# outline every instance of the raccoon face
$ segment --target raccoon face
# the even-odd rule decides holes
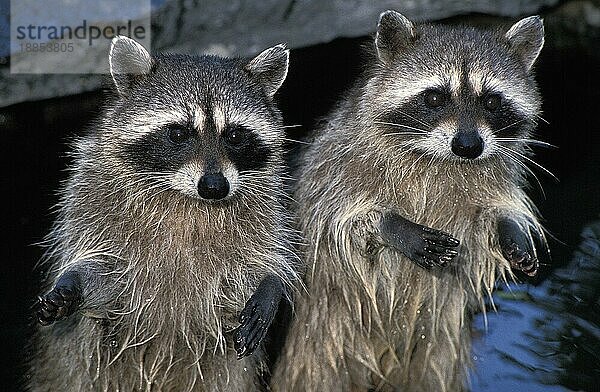
[[[119,95],[112,117],[113,138],[118,146],[117,154],[125,167],[142,179],[146,178],[160,191],[175,190],[189,197],[206,200],[230,199],[238,193],[253,192],[253,188],[259,188],[279,171],[283,135],[282,118],[271,99],[283,82],[287,73],[289,53],[282,44],[266,50],[249,62],[211,56],[195,57],[180,55],[159,55],[151,57],[143,47],[129,38],[118,37],[113,40],[110,58],[112,76]]]
[[[540,107],[540,100],[531,73],[531,69],[543,45],[544,37],[542,21],[537,17],[526,18],[516,23],[504,34],[463,27],[425,26],[416,27],[402,15],[388,10],[380,18],[376,41],[380,72],[371,82],[379,96],[370,100],[380,107],[370,110],[378,114],[374,121],[401,148],[446,159],[470,160],[515,154],[521,154],[535,125]]]

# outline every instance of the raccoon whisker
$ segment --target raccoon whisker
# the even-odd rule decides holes
[[[524,122],[527,121],[524,119],[520,119],[522,120],[519,120],[503,127],[499,129],[494,131],[494,133],[498,133],[502,131],[507,129]]]
[[[272,195],[277,196],[286,196],[287,192],[286,193],[286,188],[282,188],[278,189],[265,184],[261,181],[253,181],[249,179],[239,179],[239,186],[249,186],[258,188],[265,191]]]
[[[536,162],[532,159],[507,146],[502,146],[502,148],[507,149],[511,151],[518,156],[534,165],[540,169],[553,178],[557,181],[559,181],[557,177],[550,171],[540,164]]]
[[[409,129],[420,132],[420,133],[424,134],[428,134],[428,131],[420,128],[418,128],[411,126],[396,123],[379,121],[374,121],[374,123],[384,125],[386,125],[398,127]]]
[[[261,180],[267,183],[273,183],[273,175],[265,173],[254,171],[242,171],[237,174],[240,179],[249,180],[247,179],[254,180]],[[295,181],[298,179],[289,175],[284,175],[282,174],[277,177],[285,181]]]
[[[168,170],[167,172],[146,172],[130,173],[113,177],[109,182],[116,182],[120,183],[124,180],[127,180],[131,178],[135,178],[141,180],[145,180],[151,178],[162,178],[170,176],[176,173]]]
[[[424,157],[425,157],[427,153],[426,152],[422,152],[418,157],[411,165],[406,172],[406,174],[411,172],[419,161]]]
[[[242,174],[238,174],[238,178],[245,181],[246,182],[250,182],[261,185],[267,186],[267,187],[273,183],[273,178],[272,176],[260,175],[251,175],[244,173]]]
[[[147,199],[156,197],[159,194],[171,189],[171,185],[167,183],[156,183],[152,185],[143,189],[139,190],[132,195],[131,196],[131,200],[138,204],[139,198],[143,196],[144,197],[141,203],[142,207],[145,207],[144,201]],[[159,191],[154,192],[157,188]]]
[[[432,128],[432,125],[428,123],[423,120],[416,117],[408,113],[396,108],[395,111],[419,123],[427,128]]]
[[[410,152],[413,147],[417,145],[418,145],[421,140],[417,139],[412,139],[410,140],[405,140],[398,144],[398,147],[404,152]]]
[[[557,148],[559,147],[550,143],[534,139],[526,138],[497,138],[496,140],[500,142],[520,142],[528,144],[530,144],[543,147],[553,148]]]
[[[128,181],[129,188],[134,188],[139,185],[143,183],[147,183],[147,186],[151,186],[158,182],[166,182],[167,178],[170,173],[159,173],[162,175],[150,175],[146,177],[137,178],[132,181]],[[123,177],[117,177],[112,179],[109,183],[121,184],[124,179],[134,177],[132,176],[127,176]],[[119,186],[107,195],[112,196],[123,190]]]
[[[537,118],[543,121],[544,123],[549,124],[551,123],[549,121],[545,119],[541,116],[537,114],[534,114]]]
[[[146,191],[150,187],[152,187],[158,184],[157,182],[151,181],[148,185],[141,189],[137,189],[132,195],[130,190],[128,190],[128,193],[130,193],[132,198],[137,200],[138,193],[142,193]],[[138,181],[130,182],[129,184],[130,188],[136,188],[136,186],[145,181],[139,180]],[[113,196],[118,193],[122,191],[123,190],[119,188],[115,188],[112,192],[108,193],[108,195]],[[126,204],[127,207],[131,204],[128,201],[129,204]]]
[[[425,135],[421,132],[393,132],[391,133],[385,133],[384,136],[393,136],[398,135],[415,136],[423,136]]]
[[[250,207],[248,203],[248,201],[246,197],[242,197],[240,198],[246,209],[250,209]],[[240,188],[240,193],[243,189],[244,191],[244,187],[242,185]]]
[[[169,186],[165,186],[164,188],[160,189],[157,191],[153,193],[148,195],[147,197],[150,198],[154,198],[163,193],[171,189],[171,188],[170,184]],[[157,186],[156,188],[158,188]]]
[[[262,196],[269,196],[269,198],[273,198],[273,194],[272,189],[263,185],[257,183],[249,182],[251,181],[247,181],[244,183],[240,183],[238,187],[240,188],[238,189],[244,189],[249,190],[258,191],[257,195],[258,194]]]
[[[293,128],[302,127],[302,124],[295,124],[291,125],[284,125],[283,128]]]
[[[283,138],[284,141],[295,143],[307,145],[310,145],[311,143],[298,140],[289,138]]]
[[[170,188],[171,184],[163,179],[158,181],[156,180],[149,182],[147,186],[143,187],[135,192],[134,195],[136,196],[139,194],[146,194],[155,189],[161,187],[166,187]]]
[[[239,171],[238,175],[240,176],[245,175],[251,175],[264,178],[272,178],[271,174],[270,173],[266,173],[262,171],[254,170],[241,170],[243,171]]]
[[[512,150],[506,150],[506,147],[498,145],[498,153],[502,156],[506,157],[511,161],[517,164],[526,170],[535,180],[541,192],[543,197],[546,198],[546,194],[540,181],[536,174],[523,162],[515,155],[514,155]]]
[[[263,192],[265,196],[266,195],[267,195],[271,198],[274,196],[273,189],[260,182],[249,180],[251,179],[247,179],[244,181],[239,183],[238,188],[241,189],[255,190],[259,192]]]
[[[290,175],[285,174],[281,174],[280,173],[279,178],[285,181],[297,181],[297,178]]]
[[[240,189],[246,189],[249,195],[254,194],[263,198],[274,200],[277,200],[278,198],[288,200],[294,203],[298,202],[285,192],[273,193],[273,190],[269,188],[259,188],[256,186],[251,184],[247,184],[251,186],[240,186]]]

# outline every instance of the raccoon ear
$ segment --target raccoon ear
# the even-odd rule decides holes
[[[134,83],[142,78],[150,72],[152,65],[152,60],[150,55],[146,49],[140,44],[134,40],[124,36],[117,36],[112,39],[109,57],[110,72],[115,85],[120,95],[125,96],[129,93]]]
[[[251,76],[261,84],[267,96],[272,97],[282,85],[287,75],[289,62],[289,51],[284,44],[280,44],[273,47],[266,49],[254,58],[245,66],[245,70],[249,72]]]
[[[532,16],[523,19],[515,23],[508,31],[505,36],[508,40],[512,50],[519,58],[528,71],[530,71],[540,52],[544,44],[544,28],[542,19],[538,16]]]
[[[404,48],[410,45],[416,38],[416,34],[414,24],[403,15],[393,10],[389,10],[382,13],[379,18],[378,26],[375,41],[378,59],[384,63],[388,63],[393,60],[396,55]]]

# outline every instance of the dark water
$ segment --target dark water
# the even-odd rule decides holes
[[[576,390],[599,391],[600,368],[600,220],[583,229],[581,244],[566,267],[555,270],[549,278],[537,287],[521,285],[504,286],[495,293],[494,300],[497,312],[488,313],[486,330],[484,317],[480,315],[475,321],[476,337],[473,352],[475,368],[471,375],[473,391],[496,391],[499,383],[508,391],[563,391]]]
[[[551,240],[552,260],[535,281],[505,289],[494,295],[498,313],[488,312],[488,329],[484,329],[482,317],[478,317],[473,327],[475,338],[474,355],[476,368],[471,378],[473,391],[531,391],[598,390],[600,386],[599,364],[600,342],[598,291],[600,284],[600,262],[598,258],[598,225],[586,229],[586,239],[582,241],[580,236],[586,225],[599,219],[600,210],[600,130],[597,124],[600,79],[598,58],[576,49],[558,50],[549,45],[544,50],[538,64],[538,77],[544,98],[544,117],[550,124],[540,124],[538,137],[559,147],[555,150],[538,150],[537,160],[560,178],[559,183],[537,171],[545,196],[537,186],[531,189],[531,194],[545,219],[545,225],[557,240]],[[37,273],[31,271],[41,254],[40,248],[30,245],[42,239],[51,222],[50,208],[57,200],[55,192],[64,176],[66,142],[70,136],[80,134],[90,119],[97,115],[101,94],[91,93],[75,97],[18,105],[0,110],[0,122],[4,191],[8,193],[4,203],[4,242],[0,278],[0,319],[3,342],[0,370],[0,390],[16,390],[24,373],[22,365],[25,357],[31,306],[37,293]],[[292,51],[290,74],[279,96],[287,124],[303,126],[290,129],[290,137],[299,139],[305,136],[319,117],[325,115],[335,101],[361,70],[359,50],[365,39],[341,39],[331,43]],[[576,251],[581,242],[583,249]]]

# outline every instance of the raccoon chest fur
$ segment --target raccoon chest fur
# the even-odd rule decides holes
[[[125,263],[121,265],[127,275],[128,287],[121,296],[121,302],[147,319],[149,323],[156,322],[179,323],[183,325],[195,324],[196,333],[207,332],[215,338],[221,337],[220,329],[231,330],[237,322],[237,317],[245,302],[257,286],[261,276],[256,264],[269,264],[272,260],[260,260],[255,253],[260,250],[266,255],[277,241],[272,234],[273,228],[262,228],[266,231],[258,235],[261,228],[230,218],[231,211],[225,209],[221,211],[194,211],[172,214],[153,227],[149,226],[147,231],[121,238]],[[249,237],[255,238],[251,247],[240,247],[240,244],[247,243]],[[238,215],[242,215],[244,211],[238,211]],[[263,222],[267,225],[275,222]]]
[[[443,162],[415,164],[415,157],[406,157],[405,163],[388,162],[384,165],[373,161],[350,161],[342,165],[347,171],[346,179],[351,178],[350,171],[364,173],[359,181],[345,181],[345,191],[352,186],[353,202],[330,205],[332,213],[329,244],[316,247],[315,252],[333,265],[314,266],[318,274],[331,269],[337,271],[338,260],[342,260],[343,277],[331,279],[345,295],[343,305],[347,310],[340,318],[346,317],[355,321],[348,332],[350,340],[347,360],[352,374],[359,375],[353,382],[377,386],[382,378],[366,369],[374,369],[391,385],[399,385],[412,374],[420,374],[421,370],[410,369],[408,364],[434,362],[437,355],[464,358],[470,349],[466,343],[460,345],[455,342],[467,341],[468,314],[465,310],[481,306],[482,292],[492,286],[501,256],[494,251],[495,231],[495,213],[490,213],[490,207],[506,204],[517,190],[516,183],[501,170],[492,171],[476,165],[447,165]],[[387,210],[396,211],[417,223],[448,232],[461,241],[459,255],[446,270],[424,270],[395,249],[369,244],[369,237],[376,236],[380,219]],[[459,375],[464,364],[455,360],[444,372]],[[306,221],[309,228],[321,223]],[[347,232],[340,228],[346,225],[351,226]],[[459,376],[449,384],[459,383]]]

